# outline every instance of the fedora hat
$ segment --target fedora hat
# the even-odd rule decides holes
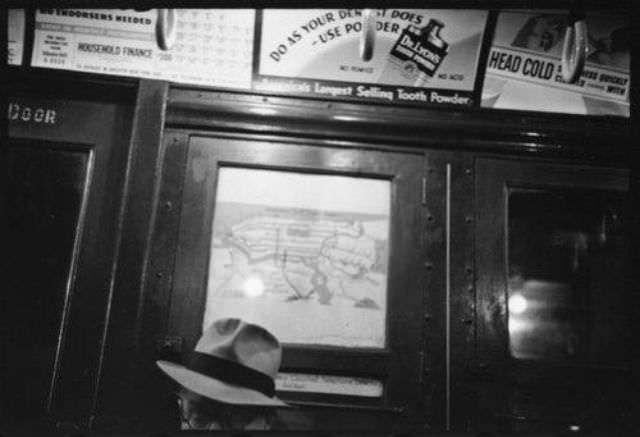
[[[203,332],[187,365],[181,365],[166,361],[157,361],[157,366],[170,377],[185,388],[200,395],[220,402],[239,405],[285,407],[289,406],[275,396],[275,380],[281,361],[282,349],[278,340],[267,330],[257,325],[235,318],[228,318],[215,321]]]

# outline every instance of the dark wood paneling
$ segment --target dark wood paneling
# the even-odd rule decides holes
[[[110,103],[134,102],[139,80],[135,78],[112,76],[52,69],[8,66],[6,70],[7,89],[18,95],[29,97],[47,97]],[[26,46],[24,52],[28,52]],[[25,53],[25,57],[30,56]]]
[[[630,128],[629,120],[615,117],[604,117],[531,113],[519,111],[496,111],[473,108],[463,111],[445,108],[414,108],[325,101],[288,97],[263,96],[252,94],[192,90],[173,88],[169,94],[167,120],[168,125],[193,129],[203,128],[234,132],[246,131],[256,134],[272,134],[290,137],[306,136],[310,138],[346,141],[368,141],[392,145],[424,148],[432,139],[437,138],[436,147],[462,151],[495,152],[533,156],[546,156],[624,162],[632,152],[628,137]]]
[[[425,198],[424,222],[425,224],[423,241],[425,252],[425,262],[423,266],[426,277],[425,286],[423,290],[424,300],[423,316],[425,324],[423,343],[425,348],[424,361],[421,378],[425,387],[425,412],[426,424],[425,431],[446,429],[447,404],[446,333],[446,307],[445,298],[446,276],[446,182],[446,170],[444,162],[437,153],[427,153],[424,172]]]
[[[74,286],[74,298],[71,304],[68,322],[68,335],[66,339],[52,415],[60,421],[72,422],[83,428],[87,427],[93,411],[93,405],[99,370],[104,328],[108,317],[112,269],[117,249],[117,236],[119,232],[119,215],[124,187],[124,177],[127,159],[128,137],[130,130],[130,108],[108,107],[87,115],[96,126],[86,126],[87,131],[92,133],[95,157],[83,242],[79,258],[87,267],[78,271]]]
[[[98,390],[95,401],[96,416],[93,428],[97,430],[131,429],[147,409],[140,410],[134,406],[142,404],[139,396],[144,394],[146,369],[140,373],[144,352],[153,341],[145,330],[144,316],[162,319],[154,302],[153,290],[144,284],[147,278],[149,250],[158,196],[159,183],[164,153],[162,142],[164,118],[164,105],[167,89],[166,82],[142,81],[136,99],[136,108],[133,117],[133,128],[126,172],[122,180],[125,185],[123,195],[125,202],[121,212],[121,230],[118,234],[119,245],[112,278],[109,321],[103,335],[105,343],[101,356],[102,366]]]
[[[475,398],[472,385],[469,380],[474,368],[475,323],[474,280],[476,274],[473,257],[473,241],[475,221],[474,215],[473,164],[474,155],[470,154],[441,153],[437,155],[437,168],[444,182],[442,197],[447,213],[444,217],[448,230],[444,236],[449,245],[444,254],[448,259],[448,282],[443,289],[441,300],[447,312],[446,323],[442,330],[449,347],[446,358],[448,392],[444,404],[447,419],[445,423],[445,429],[458,432],[469,432],[472,428],[472,419],[468,413],[473,410]]]
[[[640,150],[636,146],[628,164],[631,170],[630,177],[630,192],[628,209],[631,213],[632,265],[640,266],[640,209],[637,205],[640,205]],[[630,89],[630,108],[632,123],[632,128],[630,136],[636,143],[640,137],[640,86],[633,85]],[[640,67],[640,26],[631,26],[631,33],[632,44],[631,65],[632,77],[637,77]],[[636,349],[633,354],[634,372],[634,380],[636,388],[640,387],[640,350]],[[636,418],[634,430],[636,434],[640,433],[640,402],[635,402],[635,409],[630,414]],[[640,283],[640,268],[632,269],[631,281],[636,284]],[[633,317],[632,326],[633,332],[640,332],[640,317]],[[631,304],[633,308],[640,308],[640,293],[635,293],[634,300]],[[632,22],[637,22],[640,17],[640,9],[635,8],[631,15]]]

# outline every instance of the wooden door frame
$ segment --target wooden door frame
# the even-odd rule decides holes
[[[618,191],[627,191],[629,187],[629,171],[620,167],[589,166],[585,164],[527,161],[504,158],[481,158],[476,161],[476,228],[475,241],[477,278],[476,283],[476,322],[477,326],[475,383],[479,396],[477,417],[485,417],[479,421],[486,426],[486,418],[494,416],[495,428],[505,432],[510,432],[514,423],[529,419],[514,416],[508,407],[509,387],[507,380],[512,372],[517,372],[515,367],[516,361],[509,354],[509,336],[507,328],[506,231],[506,198],[510,187],[596,189],[610,189]],[[541,424],[541,432],[548,431],[552,424]]]
[[[86,200],[78,227],[80,233],[73,257],[77,260],[64,311],[59,351],[52,383],[44,426],[71,424],[82,429],[88,428],[95,407],[97,386],[99,382],[104,332],[107,324],[113,259],[118,255],[118,236],[121,230],[119,218],[125,186],[124,176],[128,158],[128,141],[131,124],[131,106],[127,99],[103,102],[88,101],[77,94],[72,98],[55,89],[55,79],[48,83],[51,88],[46,93],[41,84],[31,87],[27,78],[12,90],[12,101],[20,105],[47,108],[52,116],[45,122],[20,118],[9,124],[9,134],[11,138],[73,145],[89,154],[89,165],[86,190]]]

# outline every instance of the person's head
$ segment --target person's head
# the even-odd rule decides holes
[[[243,405],[229,404],[213,400],[184,388],[176,392],[182,430],[270,430],[273,413],[273,408]]]
[[[246,430],[269,429],[271,417],[275,408],[289,406],[276,397],[274,380],[280,365],[282,350],[279,342],[272,334],[262,327],[237,319],[222,319],[215,322],[204,331],[196,346],[191,358],[186,366],[164,361],[157,361],[158,366],[170,377],[179,384],[180,388],[177,393],[182,429],[201,429]]]

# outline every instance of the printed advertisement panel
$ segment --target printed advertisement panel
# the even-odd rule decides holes
[[[22,65],[24,47],[25,27],[25,9],[12,9],[8,11],[8,24],[7,35],[8,39],[7,54],[7,63],[10,65]]]
[[[586,25],[588,37],[587,54],[584,71],[576,83],[568,84],[562,78],[561,56],[568,15],[567,11],[552,11],[541,13],[534,13],[530,11],[502,12],[498,19],[494,40],[488,58],[486,75],[483,89],[481,106],[485,107],[599,115],[614,115],[629,116],[630,62],[630,25],[628,17],[601,12],[586,15]]]
[[[167,80],[182,83],[241,88],[249,88],[251,83],[251,63],[253,48],[254,11],[248,9],[216,10],[177,9],[177,30],[175,44],[167,51],[159,50],[156,41],[156,10],[140,11],[117,9],[39,9],[36,14],[32,66]]]
[[[294,344],[381,348],[385,347],[391,187],[391,181],[359,177],[300,173],[244,168],[224,167],[219,170],[212,232],[206,306],[203,327],[207,327],[213,320],[225,317],[237,317],[265,326],[284,343]]]
[[[261,41],[259,51],[259,69],[254,85],[255,89],[332,97],[340,97],[405,103],[473,105],[473,93],[478,58],[487,17],[487,11],[465,10],[384,9],[375,10],[376,29],[371,59],[363,59],[360,54],[362,27],[362,10],[348,9],[317,10],[265,10],[262,14]]]

